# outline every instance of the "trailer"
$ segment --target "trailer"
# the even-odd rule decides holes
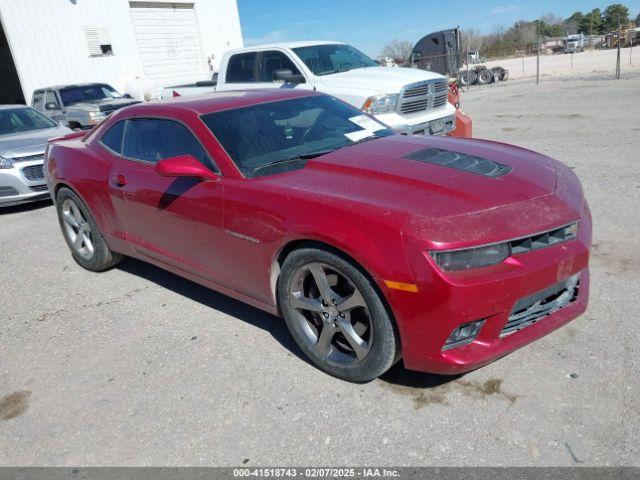
[[[507,80],[509,75],[508,70],[500,66],[489,68],[483,65],[470,65],[484,60],[480,52],[476,50],[466,52],[461,49],[460,32],[458,28],[454,28],[430,33],[419,40],[413,48],[410,56],[411,66],[421,69],[433,71],[457,79],[461,86],[466,86],[475,84],[482,85]]]

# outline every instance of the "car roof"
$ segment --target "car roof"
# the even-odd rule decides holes
[[[3,105],[0,105],[0,110],[10,109],[19,108],[32,108],[28,106],[21,104],[7,104]]]
[[[250,46],[239,49],[235,49],[231,52],[234,53],[248,51],[261,50],[267,48],[277,48],[277,47],[294,49],[295,48],[306,47],[320,45],[333,45],[337,44],[344,45],[344,42],[336,41],[294,41],[292,42],[285,42],[271,43],[255,45]]]
[[[40,91],[50,89],[60,89],[67,88],[84,87],[96,85],[110,85],[105,82],[86,82],[88,83],[67,84],[48,86],[43,87],[35,89],[34,91]]]
[[[199,115],[263,103],[302,97],[324,95],[320,93],[308,90],[286,89],[280,88],[275,89],[233,90],[218,92],[214,92],[196,96],[177,97],[169,99],[136,104],[126,108],[126,112],[132,115],[138,115],[160,110],[165,113],[171,110],[187,110]]]

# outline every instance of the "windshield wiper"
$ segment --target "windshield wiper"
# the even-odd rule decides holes
[[[263,164],[253,168],[252,171],[254,173],[260,170],[279,164],[307,160],[322,156],[331,153],[340,149],[369,141],[381,137],[373,135],[332,149],[317,151],[276,160]]]
[[[314,158],[329,153],[334,150],[327,150],[329,151],[313,152],[309,153],[285,158],[272,161],[258,166],[253,168],[252,171],[254,173],[260,170],[279,164],[293,162],[298,161],[302,161]]]

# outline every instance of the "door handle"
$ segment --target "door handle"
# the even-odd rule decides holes
[[[127,184],[127,180],[125,176],[121,174],[120,174],[118,175],[117,176],[115,182],[118,187],[123,187]]]

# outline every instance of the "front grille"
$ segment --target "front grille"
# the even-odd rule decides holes
[[[514,306],[510,314],[506,324],[500,333],[500,337],[505,337],[537,322],[543,318],[556,312],[576,300],[578,295],[580,274],[576,274],[568,279],[552,286],[542,291],[519,300]]]
[[[400,101],[399,111],[403,114],[407,114],[434,109],[445,105],[447,100],[448,86],[446,81],[434,81],[429,82],[422,82],[417,84],[413,84],[405,88]]]
[[[24,175],[27,179],[32,181],[37,180],[43,179],[44,177],[43,164],[33,165],[25,167],[21,170]]]
[[[44,153],[39,153],[39,154],[24,156],[18,157],[14,157],[11,159],[13,162],[34,161],[40,160],[44,160]]]
[[[39,192],[42,191],[47,191],[48,189],[47,185],[45,184],[43,185],[39,185],[28,187],[33,191]]]
[[[577,235],[578,226],[578,222],[574,222],[574,223],[552,230],[531,236],[518,239],[510,242],[511,254],[525,253],[530,251],[548,247],[560,243],[574,239]]]

